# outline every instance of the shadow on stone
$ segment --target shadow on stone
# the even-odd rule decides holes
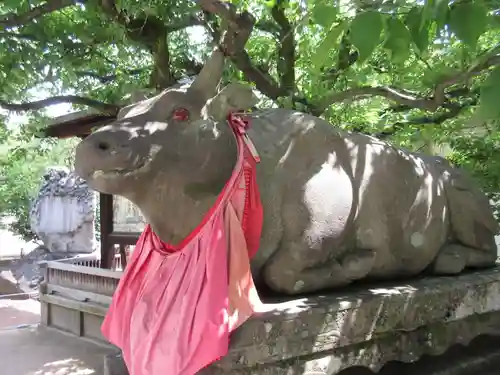
[[[443,354],[438,356],[424,355],[421,359],[414,363],[409,363],[391,362],[385,365],[378,373],[380,375],[420,375],[424,374],[429,375],[435,374],[452,375],[496,375],[500,366],[500,338],[487,335],[481,335],[473,340],[466,346],[458,344],[453,346]],[[366,368],[353,367],[342,371],[338,375],[372,375],[375,373]]]
[[[335,294],[304,298],[281,304],[272,311],[256,315],[236,331],[231,338],[231,347],[227,356],[200,373],[204,375],[235,374],[283,375],[298,374],[338,374],[349,368],[363,368],[377,372],[390,362],[398,361],[405,363],[415,362],[426,355],[440,355],[456,344],[467,344],[480,334],[500,334],[500,321],[498,313],[500,306],[500,268],[461,275],[457,277],[436,277],[404,282],[381,283],[371,286],[353,286]]]

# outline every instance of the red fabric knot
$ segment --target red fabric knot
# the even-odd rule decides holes
[[[174,120],[181,121],[187,121],[189,118],[189,111],[185,108],[178,108],[174,110],[172,117]]]
[[[242,116],[238,114],[232,113],[231,112],[228,116],[228,121],[232,128],[240,134],[242,135],[245,134],[250,125],[249,121],[246,119],[242,118]]]
[[[255,147],[249,137],[246,131],[250,128],[250,123],[249,119],[243,118],[241,114],[233,113],[229,113],[227,120],[229,124],[235,133],[241,136],[248,149],[252,155],[255,161],[258,163],[260,162],[260,157]]]

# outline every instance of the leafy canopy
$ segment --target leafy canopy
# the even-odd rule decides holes
[[[229,61],[224,79],[228,81],[247,80],[262,94],[262,106],[278,106],[294,108],[326,118],[336,126],[378,136],[409,148],[432,152],[446,148],[451,160],[472,170],[488,193],[496,193],[500,177],[495,158],[499,155],[498,134],[500,107],[497,102],[500,97],[500,0],[311,0],[306,2],[297,0],[232,0],[226,3],[215,0],[183,1],[131,0],[5,0],[0,5],[0,106],[9,111],[26,111],[31,117],[48,105],[64,102],[73,103],[76,108],[93,107],[96,111],[115,112],[133,90],[141,90],[150,93],[169,86],[182,78],[199,72],[213,42],[221,41],[224,30],[237,42],[223,45]],[[31,142],[34,131],[30,125],[19,131]],[[2,132],[0,142],[5,143],[10,135]],[[31,150],[16,160],[27,160]],[[29,151],[28,142],[20,145]]]

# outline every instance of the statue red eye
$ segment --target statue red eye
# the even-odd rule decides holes
[[[187,121],[189,118],[189,112],[187,109],[183,108],[178,108],[173,111],[172,118],[177,121]]]

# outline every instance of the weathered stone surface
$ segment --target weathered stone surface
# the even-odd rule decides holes
[[[497,375],[500,364],[500,340],[496,337],[489,335],[482,335],[468,343],[468,345],[458,344],[454,345],[446,353],[439,355],[425,355],[415,362],[408,363],[400,362],[391,362],[386,365],[377,372],[361,367],[351,367],[341,371],[338,375],[370,375],[376,373],[380,375],[399,375],[403,374],[408,375]],[[114,355],[105,357],[105,370],[104,375],[129,375],[120,353]],[[307,373],[307,375],[324,375],[325,371],[313,371]]]
[[[104,375],[128,375],[128,371],[122,357],[121,358],[121,353],[115,353],[104,356]]]
[[[498,336],[482,335],[471,341],[468,345],[457,344],[450,348],[445,354],[439,355],[426,355],[416,362],[409,363],[397,362],[392,362],[384,366],[379,373],[381,375],[486,375],[497,375],[500,364],[500,339]],[[353,368],[341,372],[342,375],[369,375],[374,373],[365,369]]]
[[[282,294],[294,295],[344,287],[358,280],[417,276],[426,270],[433,275],[458,274],[467,269],[492,267],[498,254],[494,238],[499,229],[486,197],[464,171],[455,168],[443,158],[413,153],[366,135],[345,132],[320,118],[288,109],[277,108],[245,114],[251,125],[248,133],[261,157],[257,178],[264,207],[264,223],[259,251],[252,260],[252,273],[259,289],[267,288]],[[217,91],[224,66],[224,55],[216,49],[192,85],[169,88],[156,96],[123,108],[113,123],[98,130],[82,141],[76,151],[75,171],[96,190],[125,197],[136,205],[159,237],[166,243],[179,243],[197,227],[232,174],[237,159],[237,147],[233,132],[227,121],[228,115],[251,109],[256,102],[251,86],[233,83]]]
[[[95,229],[94,225],[96,202],[96,195],[88,186],[86,182],[64,167],[49,167],[45,174],[37,197],[34,201],[30,213],[31,227],[50,252],[59,253],[92,253],[96,248]]]
[[[369,289],[358,288],[334,295],[315,297],[289,302],[280,307],[252,318],[232,335],[230,352],[226,357],[201,373],[205,375],[228,374],[288,375],[317,373],[332,375],[346,368],[360,365],[377,371],[389,361],[413,362],[417,360],[424,354],[440,354],[456,343],[466,343],[481,334],[500,334],[500,267],[487,271],[477,272],[457,277],[430,278],[408,283],[394,283]]]

